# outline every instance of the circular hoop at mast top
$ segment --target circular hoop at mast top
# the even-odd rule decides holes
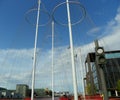
[[[67,3],[72,4],[78,5],[79,6],[81,10],[82,16],[78,21],[72,23],[71,21],[71,25],[75,25],[81,22],[82,20],[83,22],[84,17],[85,19],[86,13],[84,6],[79,2],[73,1],[69,1],[67,2],[63,2],[54,7],[52,14],[52,17],[55,23],[56,21],[56,23],[64,26],[68,26],[68,23],[62,23],[56,19],[55,15],[54,15],[56,10],[61,6],[67,4]]]
[[[46,14],[47,17],[48,17],[47,21],[44,23],[43,24],[38,24],[38,26],[46,26],[51,21],[51,15],[47,11],[40,9],[40,17],[41,17],[41,11],[42,13]],[[30,21],[30,19],[28,18],[28,14],[32,13],[32,12],[34,12],[34,11],[38,11],[38,9],[36,8],[30,9],[29,11],[26,12],[26,14],[25,14],[25,19],[26,19],[26,21],[30,24],[34,26],[36,25],[36,23],[32,23],[32,21]],[[37,16],[37,15],[36,15]],[[36,17],[37,18],[37,17]],[[44,20],[44,19],[43,19]],[[40,21],[41,21],[41,20]]]

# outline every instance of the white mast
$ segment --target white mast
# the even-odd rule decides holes
[[[35,40],[34,47],[34,53],[33,64],[32,77],[32,87],[31,96],[31,100],[34,100],[34,88],[35,82],[35,78],[36,64],[36,50],[37,44],[38,32],[39,18],[40,10],[40,6],[41,0],[38,0],[38,8],[37,15],[36,28]]]
[[[81,63],[80,68],[81,72],[82,76],[81,75],[82,83],[83,95],[83,100],[87,100],[85,99],[85,95],[84,84],[83,79],[84,75],[83,77],[84,74],[82,66],[83,67],[82,59],[81,50],[80,48],[80,65]]]
[[[70,15],[70,11],[69,4],[68,0],[66,0],[67,9],[68,21],[69,32],[70,44],[71,54],[72,68],[73,81],[74,95],[74,100],[78,100],[77,87],[77,82],[76,75],[76,71],[74,59],[74,55],[73,46],[72,33],[72,29]]]
[[[54,56],[54,21],[52,21],[52,100],[54,100],[54,58],[53,60]]]

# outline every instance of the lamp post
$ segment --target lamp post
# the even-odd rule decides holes
[[[98,70],[99,74],[97,75],[100,75],[100,79],[101,85],[100,83],[102,90],[103,96],[103,100],[108,100],[108,96],[106,84],[104,73],[103,68],[105,65],[106,61],[105,57],[104,48],[99,46],[98,41],[97,39],[95,42],[95,53],[96,65],[98,66],[96,66]]]

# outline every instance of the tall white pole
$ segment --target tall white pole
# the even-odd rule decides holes
[[[52,21],[52,100],[54,100],[54,21]]]
[[[72,29],[70,15],[70,9],[68,0],[66,0],[67,8],[68,22],[69,32],[70,44],[71,54],[72,68],[73,81],[74,95],[74,100],[78,100],[77,86],[77,80],[76,75],[76,71],[74,59],[74,55],[73,46],[72,33]]]
[[[33,64],[32,77],[32,87],[31,96],[31,100],[34,100],[34,90],[35,82],[35,78],[36,64],[36,50],[37,44],[38,32],[39,18],[40,10],[40,6],[41,0],[38,0],[38,8],[37,15],[36,28],[35,40],[34,47],[34,53]]]
[[[80,52],[80,62],[81,66],[80,67],[81,72],[82,76],[81,74],[82,83],[83,95],[83,100],[85,100],[85,92],[84,87],[84,83],[83,76],[84,78],[83,74],[84,76],[83,65],[82,60],[81,49]]]

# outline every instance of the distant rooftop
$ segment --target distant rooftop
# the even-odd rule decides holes
[[[8,90],[6,88],[0,87],[0,91],[4,90]]]
[[[120,50],[115,50],[117,51],[105,51],[106,60],[107,59],[116,58],[120,58]],[[95,52],[91,52],[87,54],[87,57],[90,56],[90,62],[95,62]]]

